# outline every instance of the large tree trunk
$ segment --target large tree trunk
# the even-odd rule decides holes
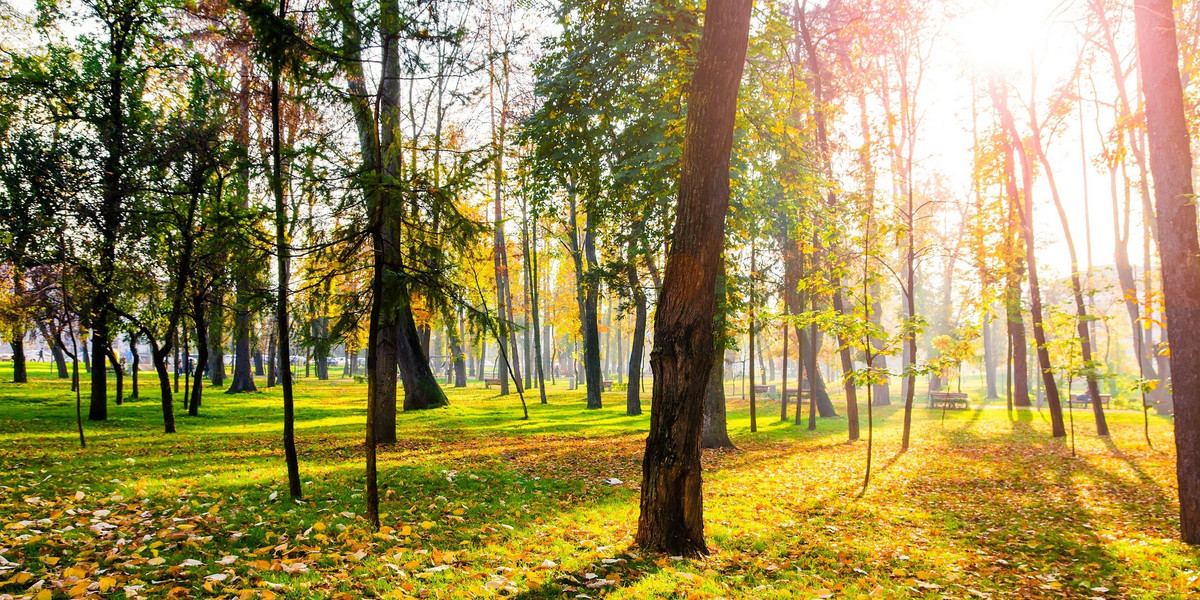
[[[1200,544],[1200,370],[1195,367],[1200,364],[1200,242],[1197,238],[1197,216],[1193,195],[1191,155],[1181,86],[1172,2],[1168,0],[1135,0],[1136,29],[1145,101],[1151,168],[1154,179],[1162,270],[1162,282],[1170,347],[1170,360],[1175,411],[1175,436],[1182,540],[1190,544]]]
[[[643,476],[637,542],[643,549],[687,556],[706,554],[701,489],[700,447],[704,399],[714,360],[713,322],[716,279],[719,271],[725,218],[729,199],[729,164],[739,86],[745,59],[752,2],[748,0],[709,0],[689,98],[679,185],[677,214],[658,307],[651,362],[654,374],[650,430],[643,462]]]
[[[404,389],[404,398],[403,407],[404,411],[436,408],[448,405],[448,401],[429,365],[429,360],[423,349],[418,329],[412,316],[410,291],[406,282],[401,281],[397,287],[398,294],[394,300],[398,303],[397,360]]]
[[[250,335],[250,328],[251,316],[248,309],[245,305],[250,301],[245,297],[247,294],[239,287],[237,300],[238,306],[235,312],[235,330],[234,334],[236,347],[234,358],[233,372],[230,384],[226,392],[228,394],[258,391],[256,386],[251,368]]]
[[[108,328],[103,318],[98,318],[93,322],[91,334],[91,355],[95,359],[91,369],[89,414],[88,419],[92,421],[103,421],[107,419],[107,375],[104,363],[104,357],[107,345]]]
[[[723,261],[715,285],[715,304],[713,325],[714,345],[713,362],[705,392],[704,400],[701,444],[702,448],[730,448],[734,447],[728,436],[727,429],[726,401],[724,387],[724,357],[728,326],[725,265]]]

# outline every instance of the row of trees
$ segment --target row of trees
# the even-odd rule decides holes
[[[375,446],[396,440],[396,412],[446,406],[439,370],[465,387],[469,361],[479,377],[498,379],[501,394],[533,392],[547,403],[546,384],[560,366],[585,387],[588,408],[602,407],[604,379],[617,368],[623,374],[627,414],[639,415],[647,336],[654,340],[652,428],[645,461],[641,543],[675,552],[703,552],[698,447],[726,445],[723,354],[745,337],[750,360],[752,429],[758,424],[753,362],[770,328],[784,355],[781,419],[802,423],[801,393],[789,416],[788,388],[808,390],[808,427],[838,412],[816,363],[823,344],[835,348],[850,439],[859,439],[859,393],[870,408],[900,400],[907,448],[918,377],[936,391],[981,337],[988,397],[1007,396],[1010,406],[1031,406],[1030,375],[1046,396],[1055,436],[1065,435],[1059,382],[1084,380],[1099,434],[1108,435],[1099,385],[1121,362],[1099,359],[1098,342],[1128,350],[1144,406],[1171,407],[1166,382],[1183,355],[1165,349],[1173,318],[1171,275],[1154,277],[1155,253],[1186,252],[1151,201],[1166,190],[1154,172],[1156,135],[1130,79],[1133,8],[1117,0],[1089,0],[1071,17],[1084,33],[1074,69],[1044,92],[1036,70],[967,70],[973,143],[966,191],[956,191],[947,174],[921,165],[932,94],[926,80],[944,49],[937,32],[956,17],[923,0],[778,2],[715,1],[706,8],[669,0],[626,3],[562,0],[546,18],[537,7],[497,0],[264,1],[83,0],[38,6],[37,15],[7,14],[0,109],[3,317],[22,381],[25,336],[34,330],[67,359],[89,355],[88,419],[108,418],[109,364],[118,365],[119,337],[149,344],[167,433],[176,429],[172,368],[195,347],[197,360],[185,377],[184,404],[192,415],[201,407],[205,377],[222,386],[226,338],[234,348],[230,393],[255,391],[254,360],[266,340],[268,376],[283,388],[285,451],[293,496],[301,494],[292,423],[291,350],[310,347],[323,377],[334,347],[366,356],[368,500],[377,521]],[[1090,219],[1085,264],[1080,263],[1070,205],[1060,192],[1052,146],[1087,116],[1095,117],[1104,148],[1080,153],[1084,168],[1109,174],[1116,239],[1113,290],[1091,263]],[[1050,282],[1039,246],[1049,209],[1071,259],[1066,278]],[[1143,221],[1141,281],[1130,257],[1131,221]],[[1119,297],[1129,321],[1119,328],[1096,300]],[[1053,344],[1050,328],[1067,331],[1071,344]],[[1175,96],[1191,107],[1191,80]]]

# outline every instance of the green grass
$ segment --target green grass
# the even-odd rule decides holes
[[[52,380],[46,364],[34,364],[31,384],[0,384],[0,598],[132,597],[319,598],[399,597],[638,598],[1182,598],[1199,596],[1197,552],[1178,542],[1171,421],[1151,416],[1152,450],[1142,440],[1140,412],[1111,411],[1112,439],[1096,438],[1089,411],[1075,410],[1076,458],[1068,441],[1051,439],[1047,411],[1007,411],[996,406],[946,413],[915,407],[912,450],[898,454],[902,412],[895,407],[876,409],[875,470],[869,490],[859,499],[865,457],[866,411],[862,410],[864,441],[847,443],[845,418],[820,419],[816,433],[780,421],[777,402],[760,400],[758,433],[750,434],[747,402],[731,401],[730,430],[738,450],[705,453],[705,506],[710,558],[691,561],[640,554],[631,542],[636,529],[640,457],[649,417],[626,417],[623,393],[606,394],[603,410],[585,410],[581,393],[555,386],[545,407],[529,395],[530,420],[521,420],[520,400],[479,386],[449,391],[450,408],[398,416],[400,443],[380,450],[384,532],[372,535],[362,518],[364,383],[303,379],[297,383],[297,435],[304,500],[288,500],[281,446],[281,403],[278,389],[231,397],[209,388],[200,418],[178,417],[179,434],[163,435],[155,381],[144,373],[141,399],[110,407],[110,421],[85,424],[88,446],[80,450],[75,429],[75,398],[65,381]]]

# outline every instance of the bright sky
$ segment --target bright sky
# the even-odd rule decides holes
[[[921,133],[925,145],[917,149],[924,168],[940,170],[954,182],[953,190],[969,190],[971,167],[971,71],[975,72],[981,94],[990,74],[1003,74],[1021,97],[1009,103],[1023,134],[1027,134],[1027,105],[1033,97],[1040,118],[1047,114],[1050,96],[1072,76],[1083,42],[1081,14],[1087,3],[1053,3],[1040,0],[962,0],[966,12],[951,21],[944,36],[938,37],[933,54],[936,65],[929,70],[921,100],[926,107]],[[1110,183],[1106,168],[1102,173],[1093,162],[1102,149],[1093,99],[1098,95],[1102,103],[1112,104],[1118,95],[1107,68],[1108,58],[1097,60],[1096,92],[1085,76],[1082,93],[1084,99],[1082,135],[1087,154],[1086,181],[1080,136],[1080,115],[1074,111],[1050,142],[1047,152],[1072,230],[1082,269],[1087,264],[1086,226],[1090,224],[1093,265],[1112,265],[1114,245]],[[1035,190],[1035,231],[1039,246],[1038,259],[1061,275],[1069,272],[1070,262],[1061,227],[1044,177],[1038,177]],[[1139,204],[1135,203],[1130,244],[1135,263],[1140,262],[1141,224]],[[981,129],[991,120],[990,100],[984,95],[978,102]],[[1101,126],[1107,131],[1113,124],[1111,109],[1102,105]],[[1137,93],[1136,72],[1127,83],[1130,95]],[[1131,42],[1131,22],[1117,42]],[[1032,71],[1037,70],[1036,96],[1030,93]],[[1085,211],[1084,190],[1086,185],[1089,210]]]

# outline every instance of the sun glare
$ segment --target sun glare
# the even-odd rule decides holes
[[[1043,3],[1029,0],[1006,0],[997,2],[984,2],[954,19],[951,29],[952,36],[962,49],[962,60],[980,70],[991,72],[1011,72],[1028,67],[1032,55],[1045,35]]]

